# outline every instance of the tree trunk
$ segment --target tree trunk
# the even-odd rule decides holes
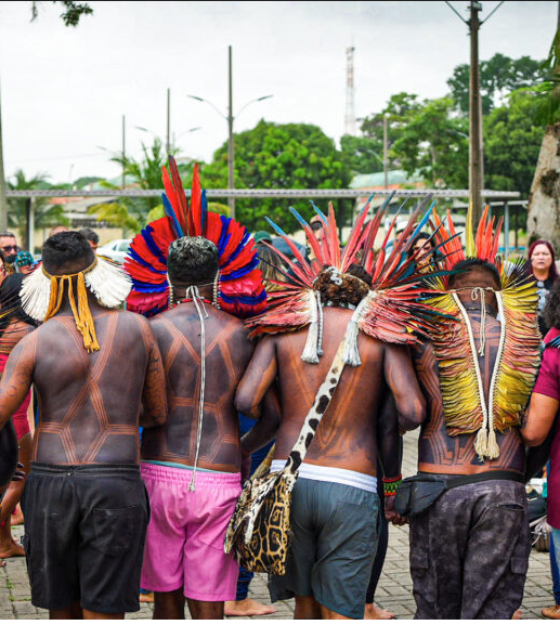
[[[543,239],[549,241],[553,246],[557,255],[560,255],[560,122],[547,127],[540,150],[528,204],[528,246],[537,239]]]

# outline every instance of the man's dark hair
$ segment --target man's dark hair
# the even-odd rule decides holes
[[[36,327],[37,323],[23,311],[20,295],[23,281],[25,277],[24,274],[16,273],[7,276],[0,286],[0,304],[2,308],[2,312],[6,314],[0,318],[0,337],[2,336],[6,327],[14,320],[23,322]]]
[[[462,260],[455,264],[454,269],[454,273],[451,274],[449,278],[449,288],[453,288],[457,280],[460,279],[476,269],[486,270],[493,278],[496,290],[501,289],[500,276],[496,266],[482,259],[476,258],[469,258],[471,259]]]
[[[319,221],[314,221],[316,222],[312,222],[310,226],[313,231],[317,231],[323,229],[323,223]]]
[[[10,237],[15,238],[15,234],[9,231],[2,231],[4,232],[0,232],[0,237]]]
[[[185,286],[211,284],[215,277],[218,269],[219,261],[218,249],[214,243],[204,237],[184,237],[176,240],[169,246],[168,263],[168,275],[172,284]]]
[[[93,242],[95,245],[99,244],[99,235],[94,231],[90,228],[84,228],[77,231],[79,232],[89,241]]]
[[[87,239],[80,233],[76,231],[68,231],[59,233],[48,238],[44,243],[42,250],[43,265],[46,271],[53,275],[58,275],[76,273],[83,270],[91,264],[96,257]]]
[[[554,283],[548,294],[543,312],[543,317],[546,324],[549,329],[553,327],[560,329],[560,279],[557,279]]]

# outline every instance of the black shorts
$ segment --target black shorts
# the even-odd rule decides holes
[[[24,544],[33,605],[51,610],[58,610],[77,602],[87,610],[109,614],[138,611],[139,605],[140,577],[149,509],[148,497],[137,465],[124,464],[64,466],[32,462],[21,503],[25,521]]]

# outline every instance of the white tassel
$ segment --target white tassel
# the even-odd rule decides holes
[[[476,438],[474,446],[475,451],[482,462],[487,454],[488,448],[488,439],[486,427],[482,427],[478,432]]]
[[[24,312],[32,318],[40,322],[44,321],[49,307],[51,287],[51,279],[44,273],[42,268],[38,267],[33,273],[23,279],[20,295]]]
[[[499,458],[500,452],[499,447],[497,442],[495,430],[491,429],[488,434],[486,456],[491,460]]]
[[[305,347],[301,356],[302,361],[314,364],[319,364],[318,349],[319,323],[319,311],[317,299],[313,291],[310,291],[308,302],[310,305],[311,320]]]
[[[122,268],[98,257],[96,266],[90,271],[85,274],[85,278],[86,284],[101,305],[107,308],[119,308],[129,295],[132,285],[131,278]]]
[[[352,366],[359,366],[362,364],[357,342],[359,330],[359,322],[363,317],[363,316],[371,298],[372,293],[370,292],[359,304],[353,313],[347,326],[345,340],[345,345],[342,358],[342,363]]]

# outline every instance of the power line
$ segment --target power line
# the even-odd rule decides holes
[[[480,22],[481,24],[486,23],[495,12],[504,4],[504,0],[502,0],[491,12],[485,20]]]
[[[468,24],[468,21],[463,18],[457,10],[453,7],[451,3],[446,0],[444,1],[459,18],[462,21],[466,24]]]

